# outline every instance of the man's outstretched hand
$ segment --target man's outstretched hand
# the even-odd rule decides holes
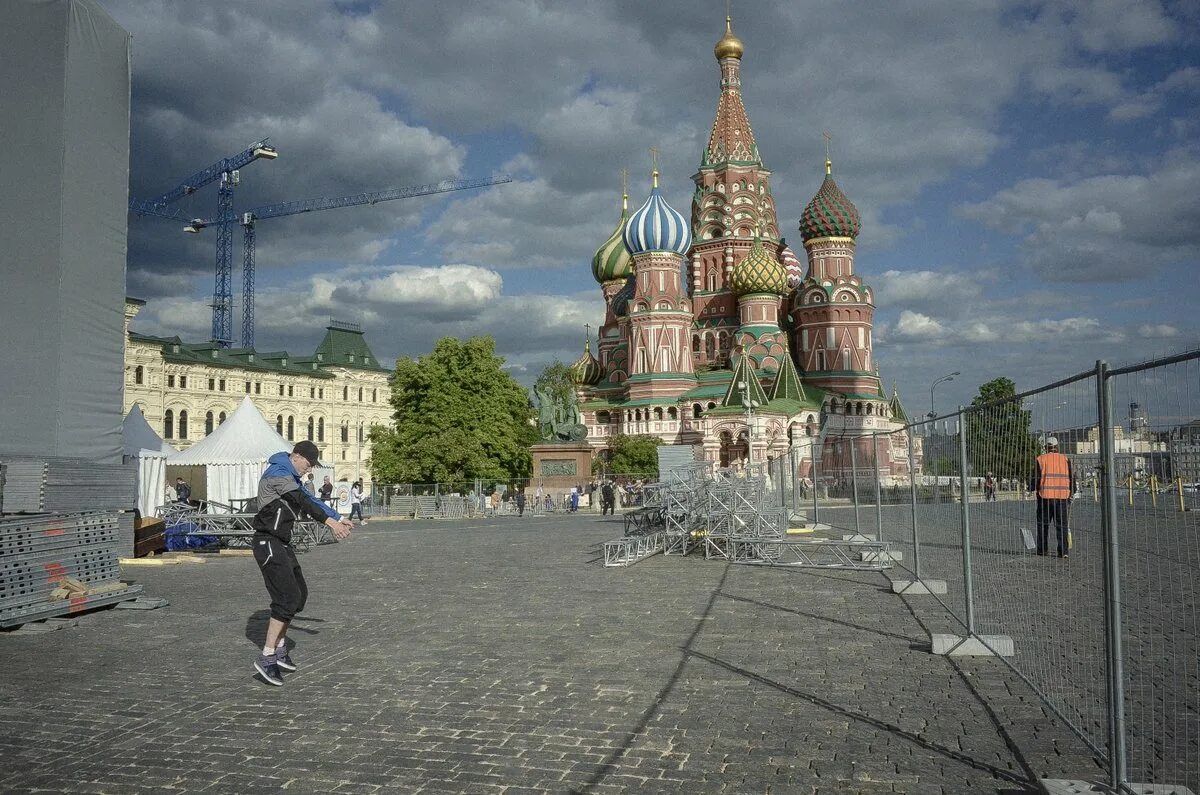
[[[340,541],[345,539],[350,535],[353,526],[351,522],[329,518],[325,520],[325,525],[331,529],[336,539]]]

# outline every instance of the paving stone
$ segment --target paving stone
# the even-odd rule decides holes
[[[290,634],[301,669],[275,689],[254,680],[250,666],[265,623],[266,596],[255,566],[237,557],[200,567],[138,570],[147,593],[170,600],[162,610],[90,613],[70,632],[4,639],[4,677],[0,684],[0,792],[255,792],[532,792],[796,793],[1013,791],[1033,773],[1085,779],[1098,771],[1089,754],[1001,663],[933,656],[917,642],[935,630],[876,572],[773,571],[690,558],[655,558],[628,569],[607,570],[593,560],[596,543],[620,534],[620,524],[585,515],[459,526],[430,522],[375,522],[343,544],[318,548],[300,557],[312,596]]]

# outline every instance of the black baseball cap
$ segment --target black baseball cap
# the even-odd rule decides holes
[[[306,440],[302,440],[296,444],[292,452],[303,457],[314,467],[320,466],[319,457],[320,451],[312,441]]]

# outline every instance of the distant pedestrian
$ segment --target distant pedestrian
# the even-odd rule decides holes
[[[1067,558],[1069,551],[1069,512],[1070,502],[1075,490],[1075,482],[1070,460],[1058,451],[1058,440],[1054,437],[1048,437],[1045,443],[1046,452],[1037,457],[1034,474],[1029,489],[1037,495],[1037,537],[1036,546],[1038,555],[1047,555],[1049,550],[1048,539],[1050,522],[1054,522],[1057,536],[1057,553],[1059,558]]]
[[[254,667],[267,683],[278,686],[283,684],[281,671],[297,670],[286,643],[286,634],[291,621],[305,606],[309,591],[291,542],[294,523],[305,518],[326,524],[338,540],[348,537],[352,528],[351,522],[342,521],[334,509],[322,503],[303,486],[302,477],[319,464],[319,449],[310,441],[300,441],[291,453],[279,452],[269,457],[269,464],[259,481],[257,502],[260,507],[253,519],[252,549],[271,600],[270,613],[265,643]]]
[[[570,512],[576,512],[578,509],[580,496],[578,487],[572,485],[570,492],[569,502],[570,506]]]
[[[986,475],[984,482],[985,501],[996,501],[996,482],[991,472]]]
[[[613,485],[611,481],[605,480],[600,490],[601,498],[602,515],[614,515],[615,494]]]
[[[176,498],[179,503],[190,504],[191,494],[191,490],[189,486],[182,477],[178,477],[175,486]]]
[[[490,496],[490,506],[493,514],[498,514],[501,502],[500,495],[498,490],[494,490]]]
[[[332,505],[332,499],[333,485],[329,476],[325,476],[323,484],[320,489],[320,497],[321,501],[328,505]]]
[[[523,518],[525,507],[526,499],[523,486],[516,491],[515,500],[518,511],[518,516]]]
[[[349,517],[349,521],[352,523],[356,514],[360,520],[360,524],[366,524],[362,509],[363,497],[363,489],[361,481],[357,481],[351,485],[350,495],[351,509]]]

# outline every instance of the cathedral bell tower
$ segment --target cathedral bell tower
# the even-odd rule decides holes
[[[702,318],[702,328],[732,335],[740,325],[737,300],[732,283],[735,267],[750,254],[756,229],[761,233],[763,247],[772,258],[778,257],[779,233],[774,201],[769,184],[770,172],[763,165],[742,99],[740,69],[745,46],[733,33],[731,19],[727,16],[725,32],[713,50],[720,69],[720,98],[709,140],[698,171],[692,178],[695,184],[691,213],[691,226],[694,243],[689,253],[688,272],[697,318]],[[714,360],[709,360],[709,352],[706,347],[697,354],[698,364],[720,364],[724,362],[724,354],[718,350]]]

